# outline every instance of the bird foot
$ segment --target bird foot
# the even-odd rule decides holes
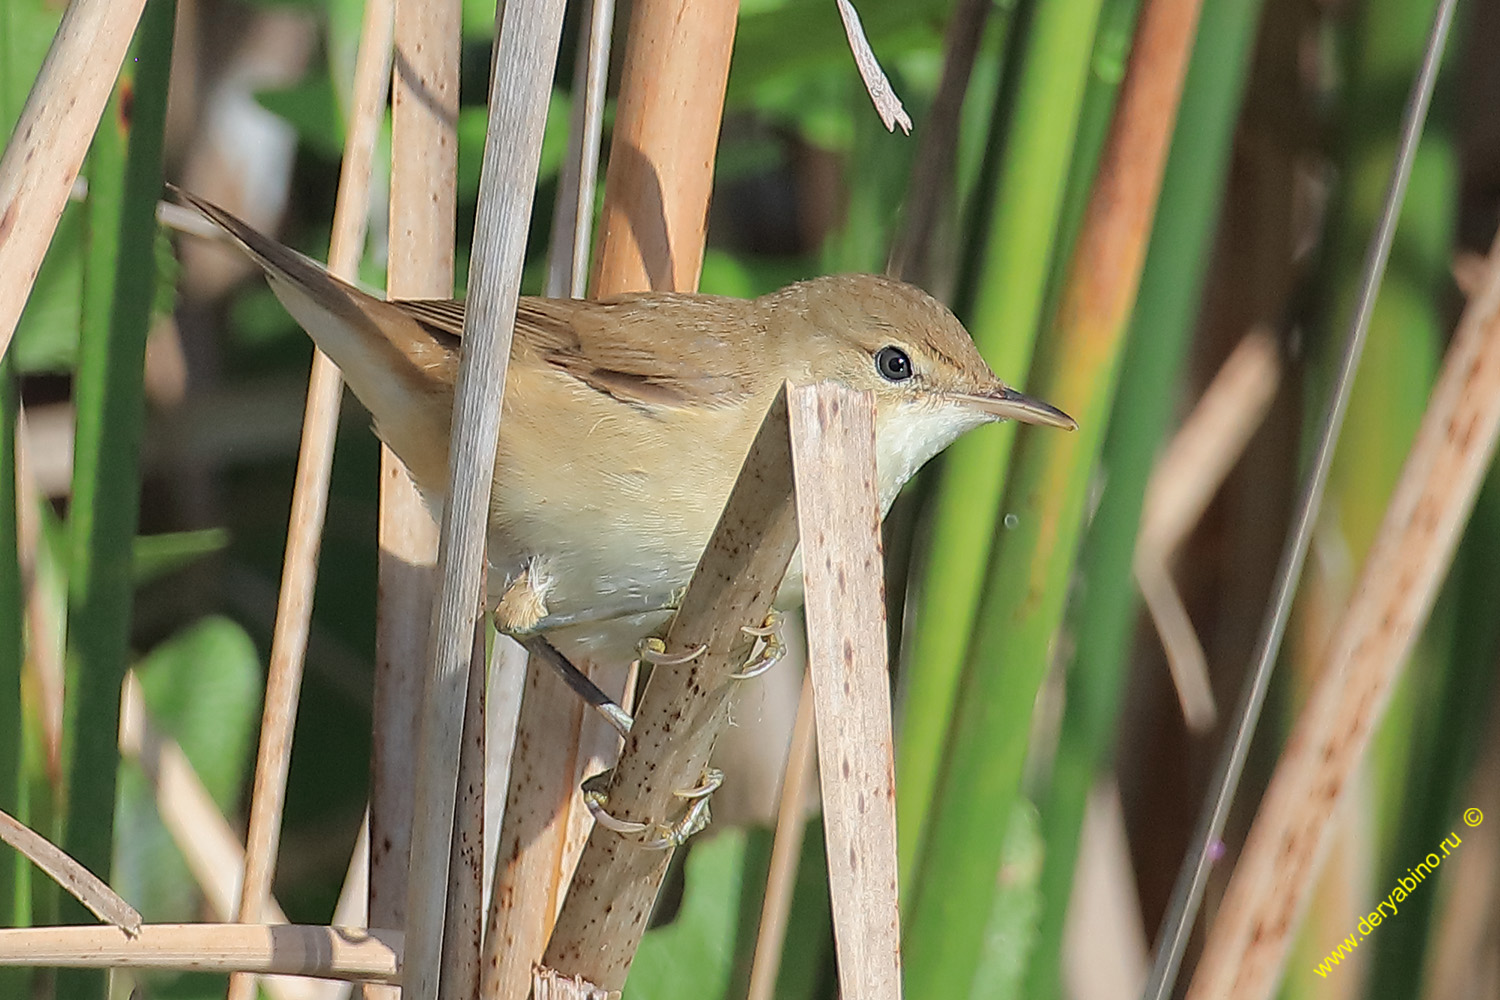
[[[777,664],[786,654],[786,645],[784,639],[784,619],[780,612],[773,610],[768,613],[763,625],[758,627],[746,626],[741,628],[742,632],[758,640],[744,666],[738,671],[729,675],[738,680],[749,680],[764,674]]]
[[[707,651],[707,646],[702,644],[682,654],[667,655],[664,641],[655,637],[649,637],[640,643],[637,650],[639,661],[656,666],[681,666],[691,662],[701,656]]]
[[[606,770],[583,781],[582,789],[586,806],[597,823],[619,835],[639,838],[640,846],[650,849],[668,849],[680,846],[692,836],[706,828],[710,821],[709,797],[724,781],[723,771],[713,768],[706,768],[698,786],[674,792],[675,796],[686,801],[688,805],[682,816],[671,822],[646,823],[619,819],[608,812],[608,785],[613,773]]]

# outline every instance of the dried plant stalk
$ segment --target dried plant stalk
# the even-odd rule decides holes
[[[1354,593],[1330,641],[1322,673],[1280,758],[1211,931],[1188,995],[1190,1000],[1268,998],[1278,982],[1291,937],[1302,915],[1326,851],[1330,824],[1435,598],[1500,433],[1500,243],[1492,247],[1484,291],[1469,302]]]
[[[0,966],[143,969],[213,972],[252,972],[258,975],[292,975],[398,983],[401,969],[402,934],[396,931],[299,925],[195,924],[145,924],[134,937],[114,927],[56,927],[0,929]]]
[[[142,924],[142,915],[105,883],[63,850],[7,813],[0,811],[0,839],[29,860],[99,918],[130,935],[139,934]]]
[[[603,296],[647,288],[695,290],[701,266],[707,211],[738,2],[695,5],[684,0],[644,0],[633,5],[610,157],[594,295]],[[510,997],[529,984],[530,964],[540,955],[590,821],[577,792],[578,778],[606,747],[613,750],[613,738],[577,711],[575,695],[560,684],[528,685],[523,701],[490,919],[485,995]],[[610,629],[622,640],[606,644],[593,635],[573,643],[561,637],[559,649],[611,694],[619,691],[622,680],[621,652],[632,648],[646,627]],[[607,0],[595,0],[591,34],[601,43]],[[581,170],[576,181],[581,194],[573,228],[575,239],[582,235],[589,205],[582,203]],[[588,101],[595,100],[604,69],[601,57],[591,78]],[[580,290],[581,275],[574,270],[571,289]],[[581,246],[574,244],[573,268],[580,262]],[[602,44],[591,44],[591,53],[602,54]]]
[[[424,678],[411,858],[407,890],[408,961],[403,986],[407,1000],[431,1000],[438,995],[459,754],[472,638],[479,616],[485,533],[505,382],[546,109],[562,28],[563,0],[547,0],[536,4],[506,4],[501,12],[491,80],[489,115],[459,369],[453,409],[449,478],[439,546],[439,580],[428,668]]]
[[[691,0],[637,0],[632,6],[606,182],[606,193],[599,235],[600,255],[594,289],[599,297],[634,290],[696,290],[700,274],[713,172],[739,0],[704,3]]]
[[[102,114],[140,18],[146,0],[75,0],[69,3],[15,127],[0,156],[0,357],[4,356],[44,256]]]
[[[151,786],[161,820],[181,853],[215,920],[231,921],[240,895],[244,866],[244,849],[178,744],[157,732],[148,718],[140,685],[133,672],[127,674],[122,696],[120,747],[122,758],[134,760],[141,768]],[[268,977],[259,984],[270,1000],[337,1000],[348,992],[348,984],[289,977]],[[266,924],[286,924],[288,920],[274,897],[268,897],[263,906]],[[348,920],[336,912],[333,923],[342,927],[365,924],[363,912]]]
[[[780,796],[774,837],[749,984],[747,988],[747,1000],[769,1000],[773,997],[793,899],[797,869],[806,827],[806,792],[815,750],[814,709],[810,675],[805,675],[797,709]]]
[[[804,581],[810,673],[817,716],[817,739],[830,888],[842,996],[894,1000],[901,996],[900,930],[897,879],[894,755],[891,725],[880,508],[877,486],[874,396],[833,382],[790,391],[790,425]]]
[[[787,424],[787,393],[784,389],[769,409],[667,636],[665,658],[699,652],[680,666],[659,666],[652,672],[629,738],[608,787],[610,811],[619,819],[651,824],[677,819],[685,807],[677,792],[700,784],[715,739],[728,720],[729,700],[737,683],[730,675],[741,668],[753,646],[743,627],[764,621],[796,546],[796,526]],[[639,841],[597,826],[585,848],[542,964],[564,975],[578,975],[606,990],[621,989],[672,852],[644,848]]]
[[[550,297],[585,298],[590,251],[594,201],[602,140],[603,113],[615,8],[614,0],[587,0],[581,23],[588,24],[587,32],[581,32],[573,82],[573,105],[567,154],[562,165],[554,211],[545,294]]]
[[[450,856],[448,896],[442,950],[443,973],[438,997],[467,1000],[478,996],[483,920],[485,785],[486,736],[484,714],[485,666],[485,631],[487,626],[481,618],[475,627],[470,661],[459,765],[453,841]]]
[[[379,560],[371,777],[369,922],[378,926],[403,928],[412,817],[421,663],[427,649],[432,597],[432,569],[437,553],[437,527],[403,464],[388,447],[381,445]],[[388,294],[393,298],[443,298],[453,294],[456,217],[457,123],[462,10],[458,0],[395,0],[391,94],[392,140],[389,235]],[[394,1000],[394,990],[371,986],[365,996]]]
[[[295,720],[308,635],[343,381],[335,365],[320,351],[314,351],[283,571],[273,636],[254,785],[246,840],[245,873],[236,918],[243,923],[259,923],[275,868]],[[392,13],[390,0],[367,0],[355,73],[353,105],[342,165],[330,247],[329,270],[348,281],[355,278],[366,231],[370,171],[389,79]],[[252,1000],[255,986],[254,977],[241,975],[231,978],[228,1000]]]
[[[1216,725],[1217,711],[1204,652],[1169,567],[1175,550],[1198,523],[1206,507],[1240,457],[1268,411],[1281,377],[1277,346],[1269,330],[1256,329],[1236,346],[1156,465],[1147,488],[1132,570],[1163,646],[1186,723],[1191,731],[1204,734]]]
[[[1138,544],[1167,560],[1197,524],[1211,500],[1263,421],[1280,383],[1280,362],[1277,345],[1270,330],[1258,328],[1245,336],[1228,357],[1155,466],[1146,491]]]

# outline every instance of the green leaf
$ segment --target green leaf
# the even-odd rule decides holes
[[[811,276],[814,272],[813,262],[799,258],[762,257],[747,255],[735,255],[711,248],[706,251],[699,289],[704,293],[744,298],[754,298]]]
[[[336,160],[342,156],[344,143],[344,124],[333,84],[326,74],[311,74],[304,79],[288,87],[263,90],[257,93],[256,99],[259,104],[291,125],[301,142],[321,156]]]
[[[1012,1000],[1023,997],[1022,985],[1035,942],[1042,901],[1039,887],[1044,853],[1038,814],[1030,802],[1019,800],[1011,813],[1002,842],[1002,859],[997,889],[971,996],[973,1000]]]
[[[57,28],[65,5],[41,0],[6,0],[0,7],[0,58],[0,135],[9,137],[19,117],[21,108],[44,59]]]
[[[229,541],[228,531],[222,528],[207,529],[140,536],[135,539],[133,553],[133,569],[137,586],[153,581],[181,569],[207,555],[224,549]]]
[[[76,364],[80,330],[85,214],[82,204],[68,204],[63,213],[19,322],[10,355],[20,373],[70,371]]]
[[[743,830],[726,831],[701,844],[695,844],[686,862],[686,887],[681,910],[671,924],[648,932],[640,944],[624,993],[625,1000],[707,1000],[725,995],[732,971],[747,837]]]

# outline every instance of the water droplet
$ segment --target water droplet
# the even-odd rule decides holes
[[[1008,513],[1004,515],[1003,524],[1006,529],[1013,529],[1017,527],[1019,523],[1019,517],[1014,513]]]

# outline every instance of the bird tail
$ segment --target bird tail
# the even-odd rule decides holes
[[[400,306],[369,294],[329,273],[322,265],[268,237],[229,212],[207,200],[169,185],[170,193],[222,229],[262,268],[274,293],[322,351],[338,365],[352,390],[374,417],[377,431],[415,472],[414,462],[431,461],[421,443],[436,435],[446,446],[452,379],[456,373],[456,339],[450,344]],[[406,440],[420,428],[427,436]]]
[[[335,277],[322,265],[265,235],[233,214],[210,201],[168,183],[167,190],[181,202],[195,210],[216,225],[246,252],[266,273],[269,278],[298,287],[325,307],[343,313],[345,318],[351,320],[364,315],[356,303],[361,298],[373,298],[350,284]],[[337,309],[341,302],[348,308]]]

